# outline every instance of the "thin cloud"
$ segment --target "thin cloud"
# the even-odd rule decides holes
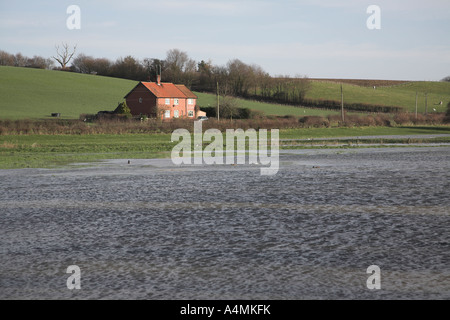
[[[254,0],[234,0],[222,1],[200,0],[171,0],[157,1],[135,0],[131,0],[124,2],[105,2],[109,6],[115,8],[115,10],[127,11],[131,10],[136,11],[146,11],[151,12],[149,16],[151,18],[152,15],[170,14],[175,15],[183,15],[189,18],[189,15],[205,16],[242,16],[250,13],[255,14],[259,12],[270,12],[269,8],[278,4],[272,1]]]

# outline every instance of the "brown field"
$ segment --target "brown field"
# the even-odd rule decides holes
[[[374,86],[379,87],[394,86],[409,83],[412,81],[392,80],[382,80],[360,79],[337,79],[317,78],[311,78],[308,80],[315,81],[325,82],[324,81],[339,83],[342,83],[360,86],[367,87],[372,87]]]

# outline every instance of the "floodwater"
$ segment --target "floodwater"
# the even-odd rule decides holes
[[[114,160],[59,169],[0,170],[0,299],[358,299],[450,299],[450,147],[304,150],[281,151],[279,173],[274,176],[262,176],[257,165],[190,166],[176,167],[168,160]],[[68,290],[66,269],[72,265],[79,265],[81,290]],[[381,289],[369,289],[367,267],[379,265]]]

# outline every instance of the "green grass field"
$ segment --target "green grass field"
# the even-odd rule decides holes
[[[74,119],[84,112],[93,114],[103,110],[114,110],[123,97],[136,85],[137,81],[57,71],[0,66],[0,119],[50,118],[51,113],[61,113],[61,118]],[[375,90],[371,87],[367,87],[349,84],[343,84],[345,101],[350,103],[355,102],[400,106],[412,112],[415,110],[415,96],[417,91],[419,95],[418,104],[418,112],[425,112],[425,92],[428,92],[428,112],[434,112],[433,107],[439,112],[444,112],[450,100],[450,82],[411,82],[403,84],[386,87],[379,87]],[[287,115],[301,116],[310,115],[323,115],[338,114],[337,111],[303,108],[238,99],[240,106],[261,111],[268,115],[282,116]],[[306,98],[315,99],[340,100],[340,84],[332,81],[313,81],[311,89],[308,93]],[[216,95],[195,92],[199,97],[198,102],[200,106],[216,105]],[[435,105],[441,101],[443,105]]]
[[[428,113],[434,112],[433,107],[438,112],[445,112],[447,105],[450,101],[450,82],[410,82],[408,83],[386,87],[378,87],[374,90],[373,87],[366,87],[349,84],[343,84],[344,101],[349,103],[360,102],[390,106],[399,106],[405,108],[406,111],[415,112],[416,91],[418,94],[418,113],[425,113],[425,93],[427,93]],[[313,81],[311,89],[307,94],[305,98],[314,99],[335,100],[340,102],[341,98],[340,84],[335,82],[327,81]],[[443,105],[436,105],[442,100]]]
[[[107,159],[126,158],[131,159],[140,158],[144,159],[149,158],[170,157],[169,151],[173,148],[173,144],[170,139],[171,135],[165,134],[154,134],[150,135],[138,134],[114,135],[26,135],[0,136],[0,169],[23,168],[45,168],[64,165],[76,162],[88,162],[103,159]]]
[[[171,142],[171,134],[137,134],[109,135],[97,134],[95,135],[0,135],[0,169],[33,168],[47,168],[64,166],[73,163],[80,163],[91,162],[104,159],[144,159],[165,158],[170,159],[171,151],[178,142]],[[359,142],[365,141],[361,136],[375,135],[410,135],[433,134],[450,134],[450,126],[425,126],[423,127],[394,127],[330,128],[300,129],[280,130],[280,139],[299,139],[330,138],[330,147],[333,147],[333,138],[342,137],[356,137]],[[283,147],[283,141],[281,141],[281,149],[304,148],[313,148],[310,142],[304,142],[297,146]],[[437,139],[422,139],[422,142],[450,142],[449,136]],[[390,141],[385,139],[372,140],[371,143],[386,143]],[[395,142],[408,143],[408,139],[396,140]],[[293,144],[289,140],[288,144]]]
[[[122,101],[124,96],[134,87],[137,82],[127,80],[105,77],[57,71],[0,66],[0,119],[46,118],[50,118],[51,113],[61,113],[61,117],[70,119],[77,118],[83,113],[96,113],[103,110],[114,110],[118,103]]]
[[[50,118],[51,113],[61,113],[62,118],[75,119],[82,113],[96,113],[103,110],[113,110],[126,94],[135,86],[137,82],[113,78],[56,71],[8,67],[0,67],[0,119],[41,119]],[[0,169],[23,168],[45,168],[79,162],[88,162],[103,159],[170,158],[170,152],[174,145],[169,134],[147,134],[43,135],[29,134],[31,135],[0,135]],[[344,89],[346,99],[350,102],[384,103],[388,105],[399,105],[413,109],[416,91],[423,93],[419,102],[419,111],[423,113],[424,107],[423,92],[428,91],[428,101],[431,113],[434,103],[443,100],[443,106],[439,106],[439,111],[443,111],[450,98],[450,83],[413,82],[391,87],[381,87],[376,89],[345,84]],[[380,127],[293,129],[280,131],[280,139],[332,138],[347,136],[352,137],[368,135],[394,135],[450,133],[450,126],[425,126],[421,127]],[[263,103],[239,99],[240,106],[261,111],[269,115],[292,115],[296,116],[337,114],[332,111],[303,108]],[[314,82],[307,98],[340,99],[340,85],[331,81]],[[199,97],[198,104],[202,106],[216,105],[216,97],[212,94],[197,93]],[[442,138],[441,142],[450,139]]]
[[[237,99],[239,107],[244,108],[248,108],[254,110],[260,111],[267,115],[284,116],[289,115],[298,116],[296,117],[305,116],[319,116],[326,115],[339,114],[339,111],[328,110],[324,110],[308,108],[302,108],[285,105],[274,104],[248,100],[242,99]],[[213,94],[194,92],[199,97],[198,104],[205,107],[210,106],[217,106],[217,96]]]

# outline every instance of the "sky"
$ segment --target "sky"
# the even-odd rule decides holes
[[[62,43],[77,45],[77,54],[81,53],[98,58],[116,59],[130,55],[138,59],[151,58],[165,59],[168,50],[177,49],[185,52],[195,61],[208,60],[215,65],[226,65],[231,59],[239,59],[245,63],[258,65],[271,75],[306,76],[312,78],[342,78],[439,81],[450,74],[450,0],[316,0],[156,0],[88,1],[76,0],[20,1],[0,0],[0,50],[30,56],[39,55],[47,58],[56,54],[55,46]],[[68,8],[73,4],[80,9],[79,20]],[[378,6],[380,15],[367,9],[372,5]]]

